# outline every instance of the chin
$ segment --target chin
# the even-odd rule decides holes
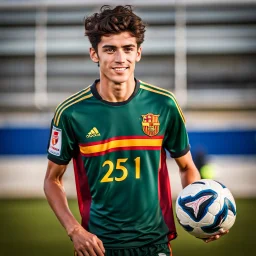
[[[131,76],[124,75],[122,76],[116,76],[112,77],[112,79],[111,80],[115,83],[124,83],[128,81],[129,81],[130,77]]]
[[[113,79],[113,81],[114,83],[119,84],[124,83],[128,81],[128,79]]]

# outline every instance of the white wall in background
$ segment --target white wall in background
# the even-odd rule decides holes
[[[30,156],[24,157],[16,157],[0,158],[0,198],[20,198],[27,197],[25,198],[44,197],[43,184],[47,163],[46,157],[38,156]],[[214,164],[216,174],[215,179],[221,182],[229,188],[235,197],[256,197],[256,188],[255,184],[256,178],[256,157],[241,157],[228,156],[223,157],[218,156],[210,157],[210,163]],[[174,198],[176,198],[181,189],[181,185],[177,166],[174,160],[168,158],[168,167],[170,174],[170,180],[172,187],[172,194]],[[64,176],[64,183],[66,191],[68,197],[76,197],[76,193],[73,168],[71,162]]]

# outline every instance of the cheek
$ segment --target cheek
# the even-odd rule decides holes
[[[130,62],[133,63],[138,62],[140,59],[140,55],[139,57],[137,53],[134,53],[133,55],[129,57]]]
[[[103,64],[106,66],[110,66],[113,61],[113,60],[112,56],[106,56],[108,57],[101,58],[102,65]]]
[[[105,67],[109,65],[107,60],[103,58],[100,60],[101,65]]]
[[[101,59],[100,64],[100,69],[105,72],[109,72],[111,70],[112,64],[111,66],[111,61],[110,61],[107,59]]]

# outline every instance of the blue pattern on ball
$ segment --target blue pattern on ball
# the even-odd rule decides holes
[[[198,182],[194,182],[191,184],[201,184],[205,185],[205,183],[201,181],[196,181]]]
[[[233,203],[227,198],[225,198],[225,204],[227,204],[228,208],[228,210],[233,211],[231,212],[235,215],[233,216],[236,216],[236,209]]]
[[[226,188],[226,186],[219,182],[215,180],[213,180],[222,186],[224,188]]]
[[[183,198],[180,197],[178,201],[178,203],[184,212],[186,212],[190,217],[192,219],[197,222],[199,222],[207,213],[209,208],[218,196],[218,195],[215,191],[211,189],[209,189],[201,191],[194,196],[190,196]],[[196,216],[194,211],[193,208],[186,206],[186,204],[193,202],[200,199],[200,198],[204,196],[211,196],[201,204],[200,204],[197,216]]]
[[[187,232],[191,232],[195,229],[193,228],[192,227],[188,225],[184,225],[180,223],[180,224]]]
[[[234,206],[232,202],[227,198],[224,199],[224,204],[221,210],[215,217],[214,221],[211,225],[207,226],[204,226],[200,228],[206,233],[214,233],[218,231],[221,227],[221,225],[226,219],[228,215],[228,210],[232,211],[234,215],[236,215],[236,211]]]

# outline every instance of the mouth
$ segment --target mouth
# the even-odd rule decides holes
[[[129,68],[127,67],[114,67],[113,70],[115,70],[117,72],[123,72],[127,69]]]

